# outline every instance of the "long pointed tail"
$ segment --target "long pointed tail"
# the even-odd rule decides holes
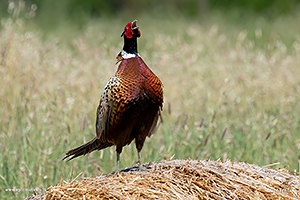
[[[101,141],[96,137],[94,138],[88,142],[76,148],[72,149],[68,151],[63,159],[64,160],[68,158],[69,156],[70,158],[66,161],[69,161],[79,156],[88,154],[89,153],[96,150],[100,150],[111,146],[114,144],[108,143],[104,143]]]

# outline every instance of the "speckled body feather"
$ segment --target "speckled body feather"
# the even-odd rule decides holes
[[[117,152],[121,154],[122,147],[131,143],[134,138],[141,151],[146,136],[151,136],[151,126],[156,127],[157,120],[163,101],[162,83],[153,72],[149,69],[140,56],[136,56],[136,57],[125,59],[121,62],[115,75],[108,82],[103,92],[97,112],[97,117],[96,130],[97,136],[101,141],[110,143],[117,146]]]
[[[132,24],[128,23],[124,30],[124,45],[123,50],[116,58],[121,61],[116,73],[107,83],[101,96],[100,102],[97,110],[96,131],[96,137],[89,142],[67,152],[64,158],[65,159],[71,156],[70,160],[78,156],[86,154],[96,150],[100,150],[115,145],[117,153],[117,173],[119,170],[119,157],[122,151],[123,146],[130,144],[134,139],[135,141],[140,163],[139,168],[141,169],[142,165],[140,152],[143,146],[146,137],[154,133],[163,103],[163,96],[162,83],[159,79],[147,66],[137,52],[136,43],[136,38],[141,36],[135,21]],[[128,24],[130,24],[130,33],[126,33]],[[124,50],[128,49],[129,53]],[[127,39],[127,36],[132,37]]]

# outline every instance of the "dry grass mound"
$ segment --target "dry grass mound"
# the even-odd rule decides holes
[[[147,167],[150,171],[139,171],[135,168],[126,169],[116,175],[112,174],[89,178],[79,181],[74,181],[69,183],[48,188],[43,194],[28,198],[29,199],[44,199],[49,200],[65,198],[66,199],[300,199],[300,179],[298,175],[293,175],[284,169],[275,170],[248,164],[241,162],[198,160],[173,160],[149,164]]]

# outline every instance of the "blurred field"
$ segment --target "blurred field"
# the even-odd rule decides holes
[[[178,159],[228,159],[252,163],[262,166],[275,163],[274,168],[282,167],[299,171],[300,145],[300,34],[300,16],[286,17],[270,20],[252,16],[238,23],[215,12],[215,18],[198,19],[162,18],[140,15],[138,24],[142,32],[142,36],[139,40],[139,53],[152,70],[158,75],[164,84],[164,93],[165,99],[163,115],[164,121],[154,135],[146,140],[142,153],[144,162],[161,161],[174,155]],[[115,58],[121,49],[124,41],[119,37],[125,24],[134,19],[102,19],[91,21],[81,31],[73,30],[71,26],[62,27],[46,35],[37,28],[28,29],[22,20],[1,20],[0,45],[0,134],[0,178],[1,198],[22,198],[34,192],[7,192],[7,188],[29,188],[41,190],[59,182],[65,174],[65,180],[72,179],[82,172],[82,177],[88,177],[112,172],[115,168],[116,155],[113,147],[66,163],[60,160],[66,151],[92,138],[95,131],[95,114],[103,88],[116,69]],[[136,165],[137,157],[135,144],[124,148],[121,157],[120,168]]]

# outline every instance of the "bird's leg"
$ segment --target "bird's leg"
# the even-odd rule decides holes
[[[115,174],[118,174],[119,172],[119,163],[120,157],[120,153],[117,152],[117,158],[116,169]]]
[[[138,151],[139,165],[139,170],[142,171],[150,171],[148,170],[143,166],[142,161],[141,155],[141,151]]]
[[[122,151],[122,146],[117,146],[116,149],[117,154],[117,158],[116,169],[115,174],[118,174],[119,172],[119,165],[120,155]]]
[[[141,155],[141,151],[145,140],[146,135],[145,137],[141,137],[139,134],[135,139],[136,146],[138,154],[139,164],[139,170],[142,171],[148,171],[147,169],[143,167]]]
[[[139,169],[141,170],[143,168],[141,156],[141,151],[138,151],[139,165]]]

